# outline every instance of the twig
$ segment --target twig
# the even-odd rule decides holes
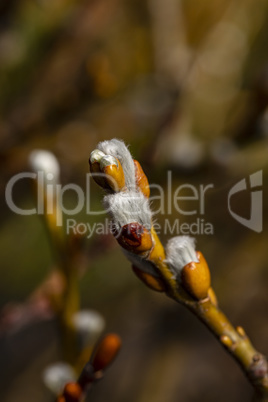
[[[124,143],[118,140],[112,140],[97,144],[99,148],[91,153],[90,162],[90,167],[96,182],[108,192],[104,199],[104,204],[111,216],[114,229],[114,234],[125,253],[134,266],[134,271],[145,284],[156,291],[164,292],[175,301],[183,304],[197,316],[210,330],[214,334],[221,344],[237,361],[254,387],[257,395],[262,401],[268,398],[268,368],[267,359],[254,348],[242,327],[234,328],[226,317],[217,306],[217,300],[211,285],[209,268],[201,252],[196,252],[194,246],[194,240],[185,236],[178,236],[169,241],[165,250],[154,229],[148,200],[149,194],[148,180],[137,161],[133,161]]]

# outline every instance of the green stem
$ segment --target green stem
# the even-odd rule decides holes
[[[261,398],[268,398],[268,365],[266,357],[258,352],[253,346],[244,331],[241,327],[234,328],[223,312],[208,299],[193,303],[186,303],[187,307],[201,320],[216,337],[222,345],[235,359],[241,367]]]
[[[268,397],[268,365],[266,357],[258,352],[252,345],[241,326],[235,329],[227,318],[219,308],[208,298],[203,300],[195,301],[192,298],[181,286],[178,286],[177,282],[170,270],[165,261],[165,252],[160,240],[152,227],[151,231],[154,242],[154,246],[149,256],[150,261],[155,264],[164,281],[167,286],[167,295],[176,301],[183,304],[193,312],[208,328],[216,337],[222,345],[236,360],[242,368],[249,380],[256,390],[261,399]]]

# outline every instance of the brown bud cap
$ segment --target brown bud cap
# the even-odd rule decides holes
[[[136,184],[139,188],[141,192],[145,195],[145,197],[149,198],[150,194],[150,189],[147,177],[144,172],[140,164],[137,160],[132,160],[134,161],[135,169]]]
[[[151,250],[152,246],[153,246],[152,239],[150,232],[142,225],[137,222],[133,222],[122,227],[119,234],[117,238],[118,243],[124,248],[137,254],[145,252]]]
[[[181,274],[181,281],[184,288],[197,300],[201,300],[207,297],[211,282],[210,273],[207,263],[203,256],[201,252],[197,252],[197,256],[199,260],[199,263],[195,262],[191,262],[183,267]]]
[[[66,401],[67,402],[79,402],[81,399],[83,395],[83,393],[81,387],[78,383],[74,382],[69,382],[71,383],[67,383],[64,388],[63,395]]]
[[[97,161],[91,161],[91,159],[89,159],[89,163],[90,169],[91,174],[94,180],[99,186],[103,188],[107,188],[107,184],[103,173],[102,173],[100,169],[99,162]]]
[[[139,279],[143,281],[148,287],[156,291],[160,292],[164,292],[165,290],[165,286],[163,282],[160,278],[157,278],[146,272],[145,272],[134,266],[132,266],[133,271]]]
[[[104,370],[115,358],[119,351],[121,346],[121,340],[119,336],[115,334],[107,334],[102,340],[99,345],[98,345],[92,361],[92,365],[94,369],[94,371]]]

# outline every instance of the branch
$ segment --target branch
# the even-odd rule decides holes
[[[173,237],[164,248],[153,227],[152,216],[148,200],[150,192],[148,181],[139,163],[133,160],[123,141],[115,140],[105,141],[98,144],[97,149],[92,152],[89,160],[91,172],[96,182],[106,190],[107,194],[104,198],[104,204],[111,217],[113,228],[113,233],[124,252],[133,265],[133,269],[137,276],[148,286],[156,291],[164,292],[175,301],[184,305],[196,315],[211,331],[216,337],[224,348],[232,355],[242,368],[250,382],[256,390],[258,398],[263,401],[268,397],[268,368],[267,359],[253,347],[249,339],[241,327],[234,328],[224,314],[218,308],[215,294],[211,286],[210,271],[206,261],[201,252],[195,251],[195,244],[194,239],[184,236]]]

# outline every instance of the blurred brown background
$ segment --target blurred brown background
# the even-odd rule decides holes
[[[0,67],[1,227],[0,303],[2,310],[0,345],[0,372],[1,400],[7,402],[53,401],[42,383],[42,372],[47,365],[61,359],[60,342],[54,317],[33,321],[21,316],[20,306],[49,273],[55,262],[43,224],[38,216],[18,216],[9,210],[5,201],[5,185],[13,175],[28,170],[28,154],[35,148],[49,149],[60,159],[62,184],[75,183],[85,189],[88,156],[98,141],[115,137],[124,139],[135,158],[141,162],[150,182],[166,187],[166,171],[172,169],[174,190],[181,184],[214,184],[214,189],[207,193],[204,219],[214,225],[214,235],[197,235],[197,247],[204,253],[211,268],[213,283],[222,308],[234,324],[243,326],[258,350],[268,355],[267,232],[268,118],[268,0],[240,0],[236,1],[158,0],[139,1],[103,0],[35,0],[7,1],[0,2]],[[85,264],[87,268],[80,283],[83,307],[95,309],[102,313],[107,323],[106,330],[116,332],[124,339],[122,351],[101,382],[94,387],[87,400],[94,402],[144,402],[251,401],[252,391],[241,371],[202,324],[186,310],[164,296],[148,290],[131,272],[130,265],[110,236],[99,244],[95,237],[85,241]],[[257,233],[242,226],[230,216],[227,206],[228,191],[236,182],[259,170],[263,170],[263,232]],[[19,206],[31,208],[35,203],[30,182],[24,180],[15,187],[14,198]],[[240,215],[248,218],[250,199],[249,191],[233,197],[232,208]],[[172,216],[160,215],[155,218],[161,223],[166,218],[189,222],[195,221],[198,216],[181,216],[173,209]],[[102,191],[91,182],[92,197],[95,207],[100,204]],[[83,210],[76,220],[93,223],[96,219]],[[75,205],[72,193],[66,196],[66,205]],[[162,235],[164,244],[170,235]]]

